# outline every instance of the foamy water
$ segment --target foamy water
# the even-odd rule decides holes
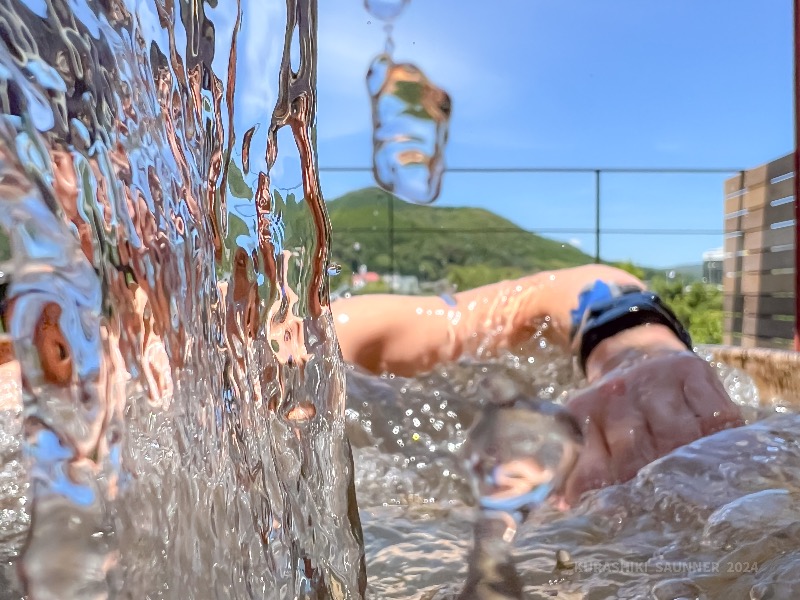
[[[751,424],[697,441],[644,468],[633,481],[590,494],[581,505],[566,513],[544,506],[519,528],[513,546],[526,598],[739,598],[794,598],[800,589],[798,570],[800,462],[800,418],[777,403],[761,401],[751,381],[738,370],[719,365],[719,376]],[[417,379],[379,378],[352,371],[348,374],[348,426],[355,448],[357,490],[365,536],[370,598],[456,598],[467,576],[467,556],[473,545],[473,501],[460,456],[465,434],[486,398],[484,382],[496,378],[510,380],[532,397],[560,401],[575,387],[570,360],[557,355],[533,353],[449,366]],[[556,552],[566,549],[575,565],[570,569],[557,569]]]

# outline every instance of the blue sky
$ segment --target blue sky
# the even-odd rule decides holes
[[[452,167],[633,167],[750,168],[788,153],[793,148],[791,0],[502,0],[492,3],[469,0],[413,0],[394,26],[395,59],[413,61],[450,93],[454,104],[446,164]],[[320,167],[371,165],[370,109],[364,81],[367,66],[384,45],[383,25],[369,15],[359,0],[322,0],[319,21],[318,142]],[[594,227],[594,175],[467,174],[447,173],[438,206],[483,206],[530,230],[561,230],[547,235],[594,250],[594,235],[574,231]],[[601,225],[609,229],[722,230],[722,185],[726,175],[608,175],[603,175]],[[602,258],[614,260],[631,259],[654,267],[699,261],[703,251],[723,244],[721,234],[698,235],[608,234],[601,236]],[[369,173],[323,173],[323,190],[328,200],[373,182]]]

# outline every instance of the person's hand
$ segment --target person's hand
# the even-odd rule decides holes
[[[567,409],[580,423],[584,436],[584,446],[576,465],[564,485],[563,496],[568,504],[575,504],[586,491],[629,480],[645,465],[681,446],[725,428],[743,424],[738,407],[731,401],[722,384],[706,361],[687,351],[669,351],[616,366],[601,374],[589,387],[575,395],[567,404]]]

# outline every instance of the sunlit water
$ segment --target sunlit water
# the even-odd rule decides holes
[[[438,87],[415,65],[407,63],[396,63],[388,52],[375,57],[370,67],[367,78],[367,87],[371,98],[373,121],[373,172],[376,180],[383,188],[408,201],[425,204],[433,202],[439,196],[445,167],[444,156],[452,108],[451,100],[447,92]]]
[[[565,514],[544,505],[519,527],[512,548],[527,598],[719,598],[723,597],[792,598],[798,589],[800,526],[800,416],[784,410],[780,403],[760,401],[752,382],[735,369],[716,366],[721,378],[751,424],[721,433],[678,450],[642,470],[632,482],[591,493],[583,503]],[[467,557],[473,545],[473,491],[462,460],[467,433],[498,379],[512,383],[517,391],[532,398],[562,402],[576,385],[571,360],[547,349],[445,366],[419,378],[377,377],[349,369],[347,428],[354,448],[358,502],[364,531],[369,581],[367,598],[456,599],[467,577]],[[1,450],[4,468],[0,476],[3,557],[12,560],[21,548],[29,522],[24,503],[26,492],[19,454],[19,411],[2,411]],[[174,467],[175,461],[152,446],[146,458],[148,467],[170,482],[151,491],[161,497],[182,486],[197,485],[196,477]],[[191,530],[196,553],[209,552],[223,531],[204,521]],[[160,548],[158,539],[148,539],[136,560],[155,568],[160,560],[143,552]],[[556,569],[556,552],[565,549],[573,562],[571,568]],[[196,597],[216,597],[208,591]]]
[[[384,51],[374,58],[369,68],[366,80],[372,111],[373,174],[376,181],[382,188],[409,202],[427,204],[436,200],[440,194],[445,167],[445,148],[448,140],[452,103],[449,94],[432,82],[418,65],[395,61],[392,34],[394,20],[402,13],[411,0],[364,0],[365,7],[372,16],[383,21],[387,37]]]
[[[502,377],[531,398],[560,401],[573,385],[569,361],[546,352],[454,365],[417,379],[377,378],[349,372],[349,409],[344,406],[345,373],[334,342],[326,289],[328,227],[317,179],[314,146],[316,17],[314,2],[125,0],[57,2],[2,0],[0,4],[0,263],[4,305],[2,341],[11,340],[15,361],[0,366],[0,597],[247,598],[358,598],[365,580],[359,518],[363,521],[371,598],[445,598],[455,596],[466,577],[466,557],[472,539],[472,493],[459,454],[491,380]],[[723,590],[757,598],[789,598],[797,577],[800,419],[776,413],[753,425],[700,441],[649,466],[631,483],[603,490],[566,515],[547,508],[534,513],[513,540],[528,597],[719,597]],[[438,189],[439,153],[446,123],[450,101],[419,74],[387,63],[388,87],[375,87],[375,103],[386,100],[388,141],[404,110],[423,110],[422,145],[398,156],[422,160],[421,196]],[[744,404],[754,404],[751,386],[725,371],[730,392]],[[700,561],[716,571],[665,573],[664,565],[692,565]],[[574,566],[555,572],[555,551],[568,550]],[[607,571],[622,561],[647,568]],[[354,473],[345,431],[357,449]]]
[[[21,381],[22,415],[3,412],[0,457],[0,554],[8,563],[0,576],[0,595],[25,591],[32,598],[359,598],[365,579],[350,449],[344,434],[344,370],[338,354],[327,298],[329,226],[317,179],[314,134],[316,99],[316,3],[312,0],[122,0],[86,1],[0,0],[0,261],[4,343],[10,340],[20,373],[0,381]]]
[[[643,469],[633,481],[590,494],[583,503],[566,514],[545,506],[518,529],[514,545],[526,598],[708,598],[796,598],[800,583],[800,417],[769,401],[761,409],[757,392],[748,378],[735,370],[718,365],[719,375],[752,424],[725,432],[684,447]],[[455,598],[467,576],[467,556],[473,544],[471,494],[459,454],[466,432],[486,398],[486,382],[498,377],[510,380],[531,397],[561,401],[574,386],[571,362],[559,355],[525,354],[448,366],[421,378],[375,377],[352,371],[348,374],[348,429],[355,447],[357,491],[366,541],[370,598]],[[574,565],[571,569],[556,570],[556,551],[567,550]]]

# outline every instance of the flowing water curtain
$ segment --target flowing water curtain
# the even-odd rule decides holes
[[[3,316],[23,375],[25,447],[28,455],[32,527],[17,564],[29,597],[110,596],[361,598],[365,582],[361,534],[353,488],[352,459],[343,428],[343,372],[327,299],[329,226],[318,183],[313,138],[315,111],[316,2],[312,0],[128,1],[48,3],[38,0],[1,0],[0,237],[10,247],[10,279]]]

